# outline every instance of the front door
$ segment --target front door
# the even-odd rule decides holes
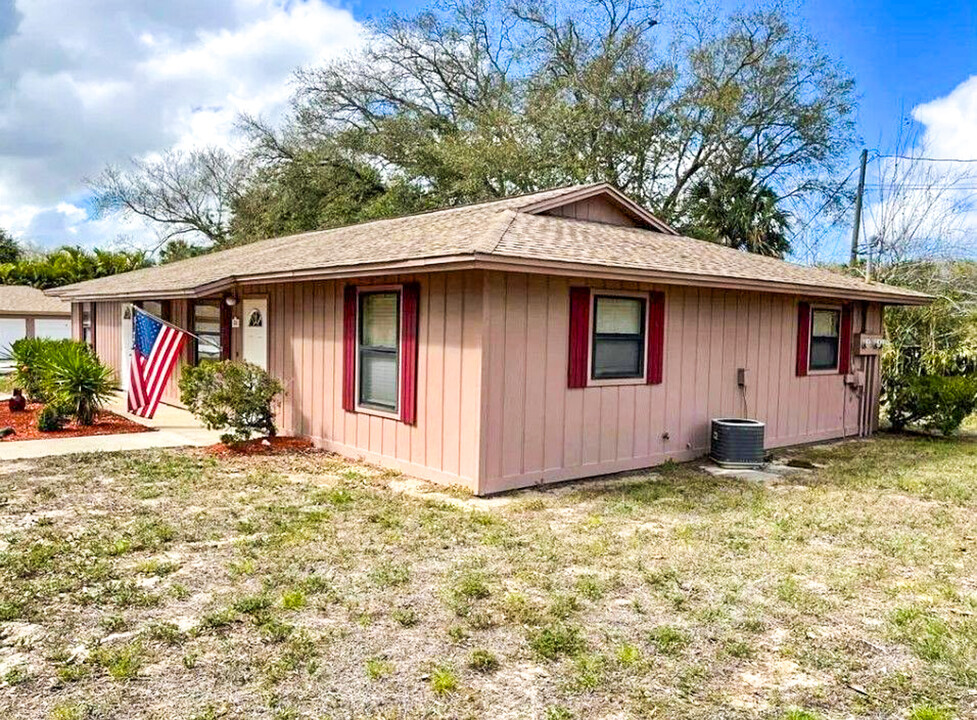
[[[132,334],[133,328],[132,307],[128,302],[122,305],[121,314],[120,343],[121,349],[120,366],[120,384],[124,392],[128,391],[129,383],[129,370],[133,341]]]
[[[267,370],[268,347],[267,342],[267,298],[243,298],[242,303],[242,339],[243,359],[248,362]]]

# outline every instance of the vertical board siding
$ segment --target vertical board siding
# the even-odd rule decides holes
[[[343,281],[325,281],[242,287],[242,294],[267,294],[269,301],[270,372],[281,380],[288,391],[276,416],[281,434],[309,436],[320,447],[441,482],[460,484],[477,491],[480,457],[480,393],[482,370],[483,275],[477,272],[377,278],[362,281],[361,285],[420,282],[417,373],[418,400],[416,425],[409,425],[394,418],[343,410]]]
[[[858,432],[858,397],[839,373],[795,376],[798,312],[797,297],[726,290],[593,281],[589,287],[666,293],[663,381],[660,385],[627,385],[568,388],[566,375],[571,288],[585,283],[559,278],[537,278],[515,273],[489,273],[486,280],[487,329],[483,360],[488,366],[482,391],[485,421],[483,494],[538,483],[597,475],[653,465],[670,458],[688,459],[708,452],[710,418],[751,416],[767,423],[766,446],[774,447],[852,435]],[[871,306],[868,325],[880,326],[878,306]],[[747,368],[746,388],[737,386],[737,368]]]

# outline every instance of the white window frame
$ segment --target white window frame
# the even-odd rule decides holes
[[[401,409],[401,391],[403,352],[403,284],[389,284],[387,285],[366,285],[357,287],[356,306],[355,341],[355,383],[354,390],[355,412],[399,421]],[[361,403],[360,367],[361,363],[360,341],[361,337],[361,302],[360,298],[361,294],[381,293],[396,292],[398,296],[397,323],[397,392],[396,407],[393,411],[375,406]]]
[[[843,311],[841,305],[823,304],[810,304],[810,325],[808,335],[808,355],[807,362],[809,375],[832,375],[838,373],[840,366],[842,345],[841,340]],[[838,348],[835,365],[831,368],[813,368],[812,365],[814,338],[814,314],[819,311],[829,311],[837,313],[838,317]]]
[[[648,351],[649,314],[651,309],[651,291],[632,291],[591,288],[589,300],[590,304],[588,334],[587,369],[588,387],[643,385],[647,384],[648,368],[649,364]],[[598,379],[594,377],[593,361],[594,357],[594,340],[598,297],[617,297],[639,299],[644,301],[644,307],[642,337],[642,350],[643,364],[642,373],[640,377]]]

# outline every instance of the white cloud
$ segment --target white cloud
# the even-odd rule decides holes
[[[923,142],[928,152],[938,157],[948,157],[977,159],[977,74],[957,86],[949,95],[918,106],[913,110],[913,118],[925,126]]]
[[[318,0],[167,0],[16,0],[0,0],[0,223],[19,236],[50,246],[64,241],[109,245],[118,231],[146,238],[147,230],[106,221],[88,221],[84,200],[84,179],[97,173],[107,163],[159,153],[169,148],[234,143],[233,121],[241,111],[276,117],[288,100],[290,73],[300,65],[318,63],[345,51],[359,38],[361,27],[349,12]]]

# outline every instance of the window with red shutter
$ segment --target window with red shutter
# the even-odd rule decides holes
[[[842,311],[839,350],[839,374],[846,375],[850,372],[851,366],[852,315],[852,305],[849,303],[843,306]]]
[[[419,309],[420,291],[418,282],[405,283],[402,290],[401,377],[401,406],[400,413],[401,421],[409,425],[415,425],[417,421],[417,372]]]
[[[665,328],[665,297],[663,292],[652,292],[649,310],[647,350],[648,360],[647,384],[660,384],[663,380]]]
[[[799,302],[798,309],[797,348],[796,357],[796,376],[807,376],[808,372],[808,365],[809,347],[811,327],[810,323],[811,319],[811,311],[810,304],[806,302]]]
[[[590,294],[589,288],[581,287],[570,287],[570,296],[569,341],[568,364],[568,388],[583,388],[587,386],[588,378],[588,361]]]
[[[344,410],[348,412],[354,412],[356,403],[356,341],[357,309],[357,291],[355,286],[347,285],[344,289],[343,346],[343,382],[342,405]]]

